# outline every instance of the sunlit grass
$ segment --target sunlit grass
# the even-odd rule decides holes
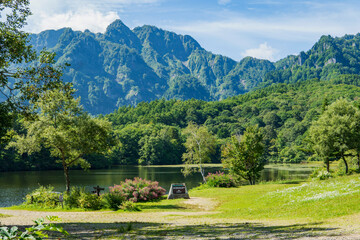
[[[320,181],[306,182],[298,184],[263,184],[252,186],[243,186],[238,188],[224,189],[213,189],[195,190],[191,191],[191,196],[205,197],[214,198],[220,203],[218,209],[222,213],[214,215],[214,217],[233,218],[254,220],[269,219],[298,219],[319,220],[337,217],[356,213],[360,212],[360,176],[352,176],[340,177],[324,181]]]

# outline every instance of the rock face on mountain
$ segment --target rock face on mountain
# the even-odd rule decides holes
[[[146,25],[131,30],[118,19],[108,26],[104,34],[95,34],[87,30],[82,32],[66,28],[58,30],[49,30],[30,36],[30,43],[39,51],[44,48],[57,53],[57,64],[69,63],[70,67],[65,70],[64,81],[72,82],[86,110],[93,114],[108,113],[122,105],[135,105],[142,101],[149,101],[161,98],[172,99],[170,98],[184,99],[195,98],[205,100],[218,100],[246,92],[262,81],[266,73],[275,69],[274,63],[264,60],[260,60],[248,57],[239,62],[223,56],[213,54],[205,50],[192,37],[180,35],[151,26]]]
[[[296,56],[289,56],[275,63],[276,71],[269,72],[265,77],[263,86],[269,85],[273,83],[293,83],[309,79],[316,78],[323,80],[329,80],[343,74],[360,74],[360,34],[355,35],[346,35],[343,37],[322,36],[308,52],[302,52]]]
[[[57,64],[69,63],[70,67],[65,70],[64,80],[72,83],[77,90],[85,109],[93,114],[108,113],[123,105],[135,105],[142,101],[149,101],[161,98],[170,99],[174,98],[183,100],[194,98],[205,100],[219,100],[247,92],[256,87],[263,87],[276,83],[290,83],[315,78],[327,80],[342,74],[360,74],[360,34],[334,38],[330,36],[322,36],[318,42],[307,52],[302,52],[296,56],[292,55],[273,63],[269,61],[247,57],[238,62],[224,56],[212,54],[201,47],[198,42],[188,35],[180,35],[151,26],[137,27],[131,31],[121,20],[117,20],[108,26],[104,34],[95,34],[87,30],[82,32],[66,28],[58,30],[49,30],[30,36],[30,43],[39,51],[44,48],[57,53]]]

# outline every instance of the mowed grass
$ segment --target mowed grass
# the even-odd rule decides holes
[[[360,175],[342,177],[321,181],[315,181],[305,182],[298,184],[263,184],[252,186],[242,186],[238,188],[214,188],[191,191],[190,195],[194,197],[205,197],[212,198],[219,202],[217,210],[221,212],[212,216],[214,217],[227,218],[235,218],[247,220],[268,220],[275,219],[279,220],[302,219],[309,221],[323,220],[352,214],[360,212]]]

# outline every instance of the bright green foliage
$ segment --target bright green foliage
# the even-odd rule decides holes
[[[262,131],[257,125],[248,127],[242,136],[231,136],[231,142],[226,145],[223,149],[222,153],[224,166],[229,168],[231,173],[244,179],[248,181],[252,185],[256,184],[256,180],[260,177],[260,171],[264,169],[265,161],[263,157],[265,149],[264,138]]]
[[[122,107],[113,113],[104,117],[112,122],[115,129],[114,134],[119,141],[112,149],[110,153],[93,158],[86,158],[92,161],[92,167],[110,166],[112,164],[133,165],[138,164],[141,157],[141,164],[180,164],[182,155],[185,151],[184,143],[186,138],[181,131],[191,122],[206,126],[217,138],[217,149],[228,138],[232,135],[244,134],[246,127],[257,124],[263,129],[266,148],[265,157],[269,162],[290,163],[305,161],[309,158],[310,153],[301,150],[308,149],[307,138],[308,130],[313,121],[317,120],[322,112],[324,98],[330,104],[342,97],[346,97],[349,101],[353,101],[354,106],[359,106],[360,92],[360,77],[356,75],[345,75],[330,81],[311,80],[292,84],[280,84],[221,101],[207,102],[199,100],[158,100],[150,102],[142,102],[135,107],[131,106]],[[33,154],[30,158],[25,155],[21,156],[10,150],[5,151],[0,149],[4,157],[0,159],[0,171],[28,169],[41,169],[62,167],[54,165],[49,152],[44,147],[39,154]],[[212,156],[212,162],[220,162],[218,149],[216,154]],[[170,152],[158,151],[161,146],[171,149],[177,149]],[[318,156],[313,155],[312,160],[320,160]],[[21,127],[17,126],[15,131],[21,131]]]
[[[41,186],[37,189],[36,189],[32,192],[26,195],[24,204],[27,205],[34,205],[38,207],[47,208],[55,208],[61,205],[60,200],[59,198],[61,193],[54,192],[54,187],[50,186],[46,187],[45,186]]]
[[[115,211],[119,209],[124,201],[126,200],[125,196],[121,195],[122,194],[110,193],[106,193],[102,195],[101,196],[104,208],[110,209]]]
[[[80,194],[79,198],[77,200],[78,203],[80,208],[88,210],[98,210],[102,208],[102,201],[100,197],[95,194],[87,192],[83,192],[83,190]]]
[[[348,101],[344,99],[339,99],[328,107],[318,120],[311,125],[309,132],[313,151],[322,159],[327,166],[327,170],[329,171],[329,160],[340,159],[340,158],[344,161],[346,169],[346,173],[348,173],[348,164],[345,157],[353,155],[349,151],[357,148],[360,137],[360,113],[359,109],[355,107]]]
[[[215,154],[216,148],[216,139],[208,130],[205,126],[198,126],[195,124],[191,123],[184,129],[183,133],[187,138],[185,143],[186,151],[183,155],[183,160],[186,165],[183,172],[185,176],[189,174],[193,168],[189,165],[194,164],[198,166],[204,182],[207,182],[204,174],[204,170],[202,165],[207,162],[211,162],[211,155]]]
[[[85,189],[83,188],[78,187],[74,186],[75,187],[72,187],[69,193],[65,193],[63,198],[65,206],[69,208],[79,208],[79,204],[78,199],[80,198],[81,194],[85,192]]]
[[[44,218],[40,218],[34,221],[35,225],[26,229],[24,232],[19,231],[19,228],[15,226],[9,229],[8,227],[0,227],[0,239],[8,240],[15,239],[21,240],[30,239],[39,240],[44,239],[48,239],[49,237],[47,233],[46,232],[50,231],[55,232],[59,232],[65,236],[69,236],[68,232],[63,229],[63,228],[56,225],[52,223],[46,223],[44,222]],[[57,220],[58,220],[58,217],[51,216],[47,216],[48,220],[52,221]]]
[[[180,134],[177,128],[164,126],[162,129],[157,132],[152,133],[150,136],[146,135],[138,141],[141,148],[140,147],[139,153],[140,157],[138,163],[142,165],[149,165],[172,164],[181,163],[181,157],[183,150],[182,142],[180,138]]]
[[[125,211],[141,211],[141,209],[136,205],[137,204],[131,201],[125,201],[121,204],[120,208]]]
[[[87,154],[106,151],[109,148],[111,125],[108,121],[101,119],[91,118],[87,113],[83,112],[79,104],[79,99],[74,99],[70,93],[59,90],[46,91],[38,101],[34,103],[34,108],[40,112],[34,120],[24,120],[24,126],[27,131],[26,135],[17,135],[14,142],[9,145],[17,148],[20,153],[26,153],[30,154],[40,151],[42,146],[50,149],[51,155],[59,159],[62,164],[64,171],[66,183],[66,191],[70,190],[69,168],[73,166],[80,165],[84,168],[90,167],[88,163],[84,158]]]
[[[0,2],[0,14],[2,18],[0,22],[0,41],[1,45],[0,56],[0,102],[5,101],[14,110],[20,110],[27,115],[29,109],[27,105],[27,101],[32,100],[34,101],[38,99],[43,91],[61,86],[60,78],[62,74],[62,67],[58,68],[53,67],[55,54],[42,51],[38,60],[37,54],[28,43],[28,34],[21,29],[26,25],[26,18],[30,15],[29,0],[7,0]],[[37,60],[39,62],[35,62],[31,66],[27,63]],[[19,67],[21,63],[25,67]]]

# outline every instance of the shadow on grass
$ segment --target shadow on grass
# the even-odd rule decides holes
[[[129,223],[125,222],[117,222],[113,223],[67,223],[61,224],[70,234],[69,239],[180,239],[268,239],[295,239],[313,237],[334,237],[342,235],[336,228],[325,228],[318,225],[322,223],[288,225],[286,226],[266,226],[262,224],[256,223],[222,224],[185,225],[179,225],[155,223],[151,223],[133,222]],[[54,239],[58,239],[59,235],[53,235]]]
[[[160,210],[158,209],[166,210],[170,210],[168,209],[172,210],[176,209],[179,210],[183,210],[187,208],[178,205],[172,204],[160,205],[156,205],[140,204],[138,202],[137,206],[141,207],[139,208],[143,210],[147,209],[146,210],[152,209],[156,210],[154,209]]]

